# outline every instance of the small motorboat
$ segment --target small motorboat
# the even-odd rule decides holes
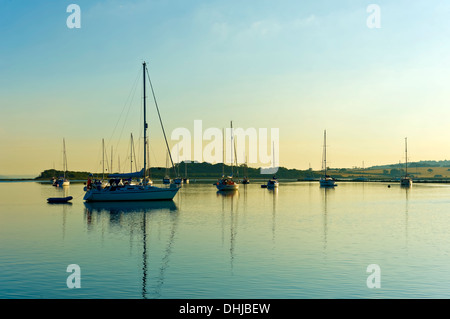
[[[66,203],[74,198],[71,196],[67,196],[69,197],[59,197],[51,198],[47,198],[48,203]]]

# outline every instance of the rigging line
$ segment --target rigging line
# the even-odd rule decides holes
[[[114,135],[123,113],[127,105],[128,105],[128,110],[125,119],[124,124],[125,126],[126,118],[127,118],[130,111],[131,105],[133,103],[131,103],[134,98],[134,92],[136,91],[137,83],[137,82],[140,77],[140,73],[139,72],[135,79],[134,83],[129,93],[121,112],[119,117],[115,125],[111,135],[109,139],[111,142]],[[119,138],[119,140],[121,136],[123,131],[123,126]],[[107,148],[110,144],[108,142],[106,146]],[[129,102],[130,98],[131,96],[131,102]]]
[[[174,170],[175,176],[177,176],[177,174],[173,161],[169,146],[167,140],[166,135],[162,121],[160,114],[159,109],[156,98],[154,92],[151,80],[150,79],[150,78],[147,66],[146,67],[147,75],[150,85],[153,97],[157,111],[160,122],[164,137],[167,148],[172,165],[172,166]]]
[[[136,78],[132,95],[131,100],[129,103],[129,106],[126,114],[125,117],[122,128],[117,141],[116,145],[116,149],[117,149],[120,142],[121,137],[123,133],[125,127],[126,121],[130,112],[131,106],[133,103],[134,99],[136,95],[135,93],[137,88],[137,81],[140,77],[140,73],[139,76]]]
[[[120,119],[122,116],[124,110],[127,105],[130,98],[131,95],[132,97],[132,94],[136,89],[137,84],[136,86],[137,81],[139,78],[139,72],[134,81],[133,87],[131,88],[130,93],[129,93],[121,112],[120,113],[119,119],[118,119],[111,135],[110,140],[112,140],[112,138],[120,121]],[[129,108],[127,113],[128,115],[129,110]],[[133,88],[134,86],[134,90]],[[131,106],[131,103],[130,104]]]

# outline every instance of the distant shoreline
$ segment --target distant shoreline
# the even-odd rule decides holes
[[[356,183],[389,183],[396,184],[401,182],[399,180],[379,179],[373,179],[361,180],[355,179],[337,178],[335,179],[337,182]],[[17,179],[11,178],[6,179],[0,179],[0,183],[5,182],[34,182],[44,184],[51,184],[51,182],[43,179],[23,178]],[[450,179],[446,180],[438,179],[413,179],[413,183],[420,184],[432,183],[439,184],[450,184]],[[305,179],[279,178],[278,180],[282,182],[307,182],[314,183],[319,181],[319,179],[315,179],[311,180]],[[214,178],[189,178],[191,183],[207,183],[216,181],[220,178]],[[263,183],[267,181],[269,177],[265,179],[260,178],[256,178],[250,179],[250,184]],[[86,180],[71,180],[71,183],[82,184],[86,182]],[[157,178],[152,180],[157,182],[161,179]]]

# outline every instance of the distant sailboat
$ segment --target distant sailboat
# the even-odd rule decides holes
[[[407,147],[407,138],[405,138],[405,176],[401,178],[400,183],[401,186],[406,187],[411,187],[412,185],[412,179],[408,176],[408,172],[407,170],[408,166]]]
[[[267,182],[267,186],[266,187],[270,189],[271,188],[277,188],[279,184],[279,183],[275,175]]]
[[[221,191],[231,191],[238,190],[239,186],[239,184],[234,181],[233,178],[233,166],[234,162],[233,151],[233,138],[232,121],[231,123],[231,162],[232,160],[231,169],[231,174],[232,175],[228,176],[223,175],[221,179],[215,184],[218,190]],[[225,164],[225,159],[224,162]]]
[[[277,188],[279,184],[279,183],[275,175],[273,175],[273,177],[269,180],[267,181],[266,188],[272,189],[273,188]],[[274,143],[272,143],[273,162],[273,166],[275,166],[275,156],[274,147]]]
[[[143,149],[144,157],[144,163],[142,173],[142,183],[135,185],[131,184],[127,185],[122,185],[119,183],[111,185],[107,187],[95,187],[88,181],[87,185],[85,188],[86,193],[83,200],[90,201],[145,201],[168,200],[172,200],[179,190],[179,187],[175,186],[167,188],[156,187],[148,184],[146,175],[147,169],[147,131],[148,125],[146,119],[146,76],[148,73],[145,61],[142,66],[143,68],[143,119],[144,145]],[[159,114],[158,106],[157,106],[155,98],[155,103]],[[161,125],[162,127],[162,122],[160,118]]]
[[[327,157],[326,150],[326,129],[324,132],[324,136],[323,155],[323,164],[322,162],[323,168],[323,175],[319,180],[321,188],[322,187],[333,187],[337,186],[336,182],[335,181],[332,177],[327,174],[327,164],[326,155]]]
[[[57,185],[61,187],[64,186],[68,186],[70,185],[70,181],[68,180],[66,176],[67,172],[67,160],[65,144],[65,140],[63,137],[63,170],[64,172],[62,177],[59,177],[57,181],[56,182]]]
[[[250,182],[250,180],[248,176],[248,169],[247,158],[246,161],[244,165],[244,176],[242,182],[242,184],[249,184]]]
[[[184,175],[185,177],[183,179],[183,183],[187,184],[188,182],[189,184],[189,178],[187,176],[187,163],[185,159],[184,163],[185,167],[185,175]]]

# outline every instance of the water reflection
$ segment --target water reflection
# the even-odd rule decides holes
[[[173,201],[151,201],[133,202],[84,202],[86,213],[96,213],[107,212],[113,214],[141,212],[164,211],[164,210],[175,211],[178,209],[176,205]]]
[[[403,187],[402,189],[406,190],[405,191],[405,238],[406,250],[408,246],[408,226],[409,212],[408,214],[409,208],[409,192],[411,191],[411,187]]]
[[[231,190],[225,191],[219,190],[216,192],[217,196],[230,197],[238,196],[239,195],[239,191],[237,190]]]
[[[162,297],[161,290],[164,284],[165,272],[169,265],[170,258],[173,248],[178,221],[178,209],[173,201],[162,201],[160,202],[97,202],[91,203],[85,202],[85,213],[87,225],[91,225],[94,218],[100,219],[103,214],[109,214],[109,223],[113,225],[120,224],[123,219],[127,219],[127,225],[131,225],[130,234],[132,234],[135,227],[137,224],[142,235],[142,288],[141,295],[143,299],[154,298],[158,298]],[[147,229],[153,225],[159,227],[167,225],[170,226],[167,243],[164,249],[159,268],[155,267],[149,270],[149,259],[150,235]],[[149,291],[148,273],[153,270],[157,273],[153,288]],[[162,224],[155,216],[160,213],[167,213],[170,219],[168,224]],[[152,221],[153,217],[155,217],[155,221]],[[130,245],[132,241],[130,237]]]
[[[320,188],[321,192],[323,205],[323,248],[325,254],[326,252],[327,248],[327,244],[328,224],[328,198],[331,193],[335,191],[335,189],[334,188],[326,187],[322,187]]]
[[[225,222],[227,207],[229,211],[230,225],[230,246],[229,250],[230,256],[230,268],[233,273],[233,267],[235,256],[235,247],[237,235],[238,226],[239,206],[238,204],[239,192],[237,189],[232,191],[217,191],[217,197],[221,197],[222,201],[222,241],[224,244],[225,230]]]
[[[272,195],[272,240],[273,244],[275,244],[275,240],[276,222],[276,214],[278,198],[278,188],[272,188],[267,190],[271,197]]]

